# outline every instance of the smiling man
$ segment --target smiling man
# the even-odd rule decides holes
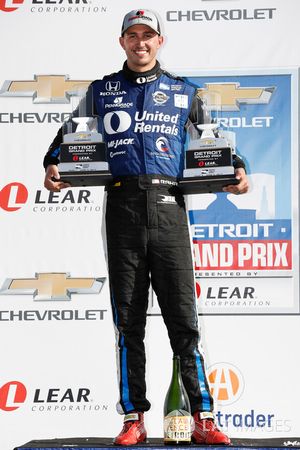
[[[133,71],[140,72],[144,72],[152,69],[155,64],[156,56],[158,50],[163,43],[163,36],[160,35],[160,27],[157,19],[152,13],[147,22],[145,19],[145,12],[141,11],[138,11],[136,16],[125,17],[122,29],[122,35],[119,39],[120,44],[126,53],[128,67]],[[134,20],[135,26],[133,23]]]
[[[107,188],[106,222],[108,261],[111,300],[114,322],[117,333],[120,399],[117,407],[119,412],[125,415],[123,429],[113,442],[118,445],[132,445],[145,441],[147,435],[144,423],[144,412],[149,410],[150,404],[146,397],[144,337],[150,280],[158,300],[174,354],[180,356],[182,377],[190,402],[195,424],[192,440],[199,444],[230,444],[229,438],[217,428],[214,422],[213,403],[205,373],[203,356],[199,348],[199,334],[194,289],[193,265],[184,199],[178,187],[178,180],[182,175],[187,124],[203,121],[206,117],[196,101],[196,89],[181,79],[163,70],[156,58],[163,41],[159,20],[154,12],[147,10],[135,10],[128,13],[124,18],[119,41],[128,58],[120,71],[90,84],[86,99],[89,115],[96,114],[102,119],[104,140],[110,150],[107,155],[113,181]],[[57,167],[63,132],[62,126],[43,160],[46,170],[45,187],[52,191],[57,191],[67,186],[59,181],[53,181],[53,177],[60,179]],[[235,194],[247,192],[248,184],[242,160],[235,155],[234,163],[236,176],[241,182],[233,186],[227,186],[226,190]]]

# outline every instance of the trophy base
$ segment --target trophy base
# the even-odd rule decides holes
[[[104,186],[108,184],[112,180],[112,176],[110,172],[106,171],[84,171],[80,172],[75,172],[60,173],[60,180],[71,185],[71,187],[90,186]]]
[[[222,192],[223,187],[230,185],[236,185],[241,181],[233,176],[228,177],[227,175],[223,177],[187,177],[179,181],[179,187],[183,194],[196,194],[207,193]]]

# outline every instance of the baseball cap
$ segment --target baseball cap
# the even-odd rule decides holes
[[[160,24],[158,18],[155,13],[149,10],[143,9],[135,10],[131,11],[124,16],[121,32],[122,37],[124,33],[129,27],[137,24],[141,24],[146,25],[153,29],[156,33],[161,34],[161,29]]]

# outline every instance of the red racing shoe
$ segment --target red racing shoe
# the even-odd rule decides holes
[[[217,428],[214,422],[213,418],[213,414],[208,412],[200,413],[202,412],[197,412],[193,414],[194,420],[195,428],[192,435],[192,442],[197,444],[218,445],[230,445],[231,443],[230,438]]]
[[[123,428],[118,436],[114,439],[113,444],[118,445],[129,446],[137,444],[141,442],[145,442],[147,438],[147,433],[145,429],[144,422],[144,414],[141,412],[134,412],[127,414],[124,418],[124,424]]]

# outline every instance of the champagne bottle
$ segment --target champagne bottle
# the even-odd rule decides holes
[[[173,356],[173,370],[171,382],[165,399],[164,408],[164,445],[187,445],[191,443],[191,431],[192,419],[189,399],[183,384],[180,369],[180,356]]]

